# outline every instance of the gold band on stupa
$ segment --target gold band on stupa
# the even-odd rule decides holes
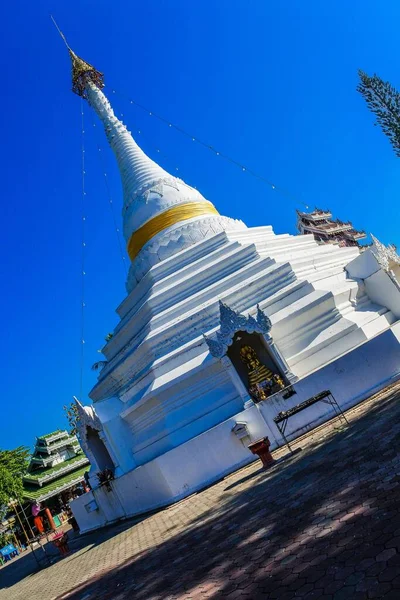
[[[181,221],[184,221],[196,217],[206,215],[220,215],[211,202],[207,201],[200,202],[190,202],[181,204],[174,206],[153,218],[132,234],[127,245],[127,252],[132,262],[145,244],[156,235],[167,228]]]

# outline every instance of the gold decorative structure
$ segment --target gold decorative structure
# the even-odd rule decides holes
[[[154,236],[165,229],[179,222],[203,215],[217,215],[219,214],[211,202],[207,201],[193,202],[185,203],[174,206],[153,218],[133,233],[127,245],[127,251],[132,262],[143,246]]]
[[[248,385],[249,389],[259,400],[263,400],[273,393],[285,387],[285,385],[280,375],[272,372],[269,368],[262,364],[257,355],[256,351],[251,346],[247,345],[241,348],[240,353],[240,357],[243,363],[245,364],[248,371]]]
[[[89,80],[101,90],[104,86],[104,74],[98,71],[91,65],[79,57],[73,52],[66,39],[64,34],[63,34],[52,15],[50,16],[54,24],[65,44],[69,52],[72,63],[72,91],[83,98],[87,98],[86,89],[85,91],[86,84]]]
[[[69,52],[72,63],[72,91],[83,98],[87,98],[86,89],[86,85],[89,80],[101,90],[104,86],[104,75],[88,63],[79,57],[69,48]]]

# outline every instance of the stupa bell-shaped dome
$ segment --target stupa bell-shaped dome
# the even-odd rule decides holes
[[[123,230],[129,256],[132,262],[127,283],[128,292],[133,288],[152,266],[191,245],[225,230],[245,228],[244,223],[220,215],[212,203],[207,200],[196,190],[186,184],[180,179],[169,174],[143,152],[125,126],[115,115],[110,103],[102,91],[103,77],[96,69],[78,57],[71,51],[73,70],[73,91],[86,98],[102,121],[110,145],[116,157],[121,177],[123,189]]]

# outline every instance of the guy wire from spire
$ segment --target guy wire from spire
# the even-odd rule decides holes
[[[114,208],[114,204],[109,183],[108,178],[107,172],[105,168],[105,163],[102,149],[99,143],[97,143],[97,153],[99,161],[100,168],[103,175],[109,204],[118,245],[121,258],[125,274],[127,277],[127,272],[126,259],[124,253],[123,245],[121,241],[120,228],[118,227],[117,220],[115,214]],[[96,124],[97,123],[93,122],[93,127],[97,128]]]
[[[266,183],[272,190],[276,191],[297,204],[302,204],[305,208],[309,208],[307,204],[294,196],[286,190],[276,185],[263,176],[249,168],[242,163],[219,151],[213,146],[203,141],[191,134],[181,127],[172,123],[164,117],[152,111],[143,105],[137,102],[130,97],[124,94],[120,94],[132,104],[136,106],[149,115],[157,119],[190,139],[205,148],[211,151],[215,155],[220,157],[234,165],[240,168],[242,172],[246,172],[253,177]],[[116,90],[111,88],[112,93],[115,94]]]
[[[172,166],[172,164],[175,164],[173,158],[169,155],[162,151],[151,142],[147,136],[148,135],[144,135],[142,129],[136,129],[135,133],[145,140],[146,144],[160,156],[164,158],[171,163],[171,167],[167,167],[168,173],[170,168],[177,172],[181,172],[180,171],[179,167],[175,166]],[[195,189],[197,189],[196,186],[191,186]],[[184,178],[186,182],[186,177],[184,177]],[[123,116],[122,113],[121,116]],[[189,184],[190,186],[190,181]]]
[[[84,109],[83,100],[81,97],[81,138],[82,160],[82,188],[81,211],[81,292],[81,320],[80,343],[80,398],[83,399],[83,387],[84,359],[85,355],[84,351],[85,339],[84,341],[85,325],[85,278],[86,274],[85,270],[86,246],[85,236],[86,230],[85,226],[86,218],[85,212],[86,206],[85,198],[86,194],[85,185],[85,148],[84,137],[85,133],[84,124]]]
[[[168,169],[170,168],[172,174],[172,170],[180,174],[180,168],[176,166],[172,166],[174,162],[173,158],[169,155],[161,150],[150,141],[146,134],[144,136],[142,129],[138,129],[134,132],[143,139],[150,148],[160,156],[170,162],[171,166],[167,168]],[[104,170],[104,175],[106,178],[106,185],[109,189],[107,174]],[[98,148],[101,153],[103,149],[101,147],[98,143]],[[113,207],[115,205],[110,197],[110,202]],[[116,224],[116,232],[120,232],[119,228],[118,228]],[[93,127],[97,127],[96,122],[93,122]],[[117,223],[113,212],[114,222],[115,224]],[[192,185],[193,189],[197,189],[196,185]],[[184,176],[185,181],[190,184]],[[122,251],[123,258],[125,262],[125,258]],[[124,116],[121,112],[120,117]],[[104,157],[104,153],[102,153],[102,158]],[[118,239],[120,242],[120,238],[118,235]],[[111,192],[109,196],[111,197]]]
[[[120,229],[117,224],[114,208],[115,205],[112,198],[107,172],[105,167],[103,147],[97,142],[99,161],[100,167],[104,176],[105,183],[110,207],[118,244],[126,276],[127,274],[126,260],[121,240]],[[167,160],[172,162],[172,157],[163,152],[157,147],[152,144],[147,137],[143,134],[142,130],[139,129],[134,132],[143,139],[145,139],[147,144],[160,156],[161,156]],[[97,125],[93,120],[92,126],[98,130]],[[179,168],[175,166],[172,170],[179,172]],[[196,186],[191,186],[196,190]],[[121,112],[120,117],[124,116]]]
[[[153,116],[170,127],[181,133],[200,145],[211,151],[217,156],[219,156],[225,160],[238,167],[241,168],[242,172],[246,172],[253,177],[264,182],[272,189],[283,195],[298,204],[302,205],[308,209],[308,205],[304,202],[298,199],[286,190],[277,186],[263,176],[244,165],[244,164],[217,150],[211,145],[194,136],[182,128],[172,123],[160,115],[155,113],[126,95],[121,94],[133,104],[151,116]],[[61,31],[52,15],[50,15],[51,19],[69,51],[74,56],[75,56],[66,39],[64,34]],[[104,87],[104,83],[102,78],[102,74],[96,71],[96,73],[100,78],[100,85],[98,81],[94,82],[100,87]],[[84,95],[77,91],[73,87],[73,90],[80,95]],[[111,89],[114,94],[116,89]]]

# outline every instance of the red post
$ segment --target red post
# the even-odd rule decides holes
[[[40,534],[44,533],[43,519],[39,516],[35,516],[34,519],[34,524],[36,528]]]
[[[56,526],[50,511],[49,508],[46,507],[44,510],[48,520],[50,528],[55,531],[56,530]]]
[[[262,462],[264,468],[268,468],[275,462],[271,454],[269,449],[271,444],[268,437],[255,441],[248,446],[249,450],[254,454],[258,455]]]
[[[53,542],[55,546],[59,549],[60,553],[64,556],[69,553],[68,538],[67,534],[64,532],[65,533],[55,534],[57,535],[53,537]]]

